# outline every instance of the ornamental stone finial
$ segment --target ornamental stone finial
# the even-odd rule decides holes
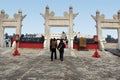
[[[18,13],[22,13],[22,10],[20,9],[19,8]]]
[[[71,7],[70,5],[69,9],[73,9],[72,5]]]
[[[73,7],[71,5],[69,8],[69,13],[72,14],[73,14]]]
[[[1,13],[5,13],[5,12],[2,8]]]
[[[118,14],[120,14],[120,10],[119,9]]]
[[[49,6],[47,4],[46,9],[49,9]]]
[[[96,10],[96,14],[100,14],[99,10]]]
[[[118,19],[120,19],[120,9],[118,12]]]

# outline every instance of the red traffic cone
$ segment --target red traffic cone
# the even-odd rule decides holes
[[[96,49],[93,55],[92,56],[92,57],[99,58],[101,57],[98,52],[97,49]]]
[[[13,56],[20,56],[20,54],[17,49],[16,49],[13,54]]]

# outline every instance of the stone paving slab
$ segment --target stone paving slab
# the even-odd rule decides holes
[[[110,52],[115,55],[120,57],[120,50],[116,49],[106,48],[108,49],[104,49],[109,52]]]
[[[95,58],[91,57],[94,52],[94,50],[92,51],[79,51],[66,49],[65,51],[65,55],[64,60],[62,63],[59,59],[59,58],[57,60],[50,61],[50,54],[49,50],[43,49],[45,50],[35,49],[21,49],[19,50],[21,54],[22,55],[16,57],[12,56],[11,52],[9,52],[5,54],[0,54],[0,80],[120,80],[120,58],[111,54],[108,52],[102,52],[98,51],[101,56],[101,58]],[[58,53],[58,58],[59,56],[59,54]]]

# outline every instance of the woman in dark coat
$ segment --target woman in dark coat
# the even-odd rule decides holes
[[[63,41],[63,39],[61,39],[59,44],[57,48],[59,50],[60,56],[60,60],[63,61],[63,58],[65,45]]]

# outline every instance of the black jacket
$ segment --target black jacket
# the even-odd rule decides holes
[[[57,48],[60,52],[64,52],[65,44],[62,42],[60,42]]]

